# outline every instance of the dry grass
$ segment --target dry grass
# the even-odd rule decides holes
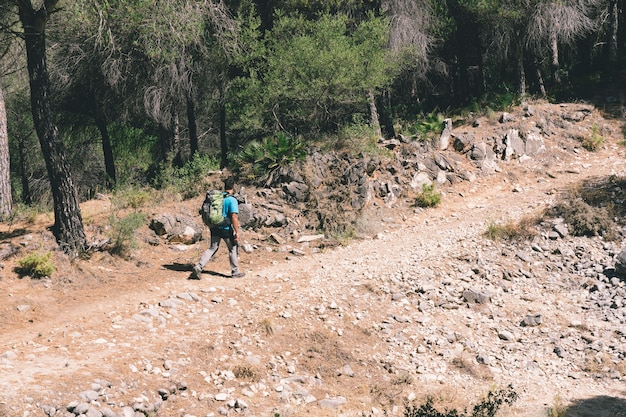
[[[480,364],[476,363],[476,361],[466,355],[462,354],[453,359],[451,362],[452,365],[460,371],[473,377],[477,379],[484,380],[491,380],[493,376],[488,367]]]
[[[374,403],[379,405],[386,409],[391,409],[395,405],[400,403],[403,392],[403,388],[398,385],[390,381],[385,381],[379,380],[370,386],[369,393]]]
[[[391,380],[394,385],[410,385],[413,383],[414,379],[412,375],[410,373],[406,372],[401,372],[403,373],[398,374],[395,379]]]
[[[593,374],[598,374],[603,372],[604,370],[609,369],[614,365],[612,361],[610,356],[606,353],[601,353],[597,355],[588,356],[585,362],[582,367],[583,371]]]
[[[352,355],[346,350],[341,345],[336,334],[326,331],[314,331],[304,336],[308,344],[308,348],[306,348],[305,359],[303,362],[303,367],[313,373],[319,373],[322,377],[331,378],[336,378],[338,370],[347,364],[353,362]]]
[[[376,287],[373,283],[369,282],[367,282],[363,284],[363,288],[376,295],[380,295],[383,294],[383,293],[380,288]]]
[[[562,400],[558,394],[557,396],[555,396],[553,401],[553,405],[547,409],[547,417],[565,417],[567,414],[567,406],[565,406]]]
[[[270,336],[274,334],[274,330],[272,322],[270,318],[264,318],[259,322],[259,326],[262,331],[268,336]]]
[[[250,381],[254,382],[258,382],[261,378],[261,373],[256,369],[253,366],[245,364],[247,365],[238,365],[234,367],[232,372],[237,379],[241,379]]]
[[[512,221],[502,224],[492,221],[488,224],[487,229],[482,236],[495,241],[503,240],[508,241],[519,241],[528,240],[537,235],[538,233],[536,226],[539,222],[538,216],[533,216],[531,217],[525,217],[516,222]]]

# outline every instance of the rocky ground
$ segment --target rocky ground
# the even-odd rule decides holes
[[[196,416],[240,415],[253,416],[318,416],[403,415],[405,400],[418,405],[430,395],[440,408],[461,408],[472,405],[490,391],[512,386],[520,398],[498,416],[545,416],[549,407],[567,406],[567,416],[626,416],[626,289],[623,278],[614,273],[615,257],[623,248],[623,240],[572,236],[559,220],[546,218],[533,237],[513,242],[484,238],[489,226],[510,224],[539,215],[568,196],[568,192],[587,180],[596,185],[612,175],[626,176],[623,137],[608,134],[596,153],[583,150],[576,138],[546,138],[546,150],[535,157],[502,163],[493,173],[443,187],[443,203],[438,208],[420,209],[398,202],[368,238],[351,240],[347,246],[319,249],[309,242],[290,241],[281,245],[267,238],[269,230],[246,231],[243,237],[252,250],[240,256],[247,277],[231,280],[224,247],[199,280],[188,280],[190,268],[207,243],[142,245],[128,261],[98,251],[90,259],[67,262],[55,251],[56,273],[45,279],[20,278],[13,270],[18,255],[4,260],[0,276],[0,416]],[[51,247],[50,216],[41,215],[35,223],[1,224],[2,239],[28,250]],[[111,209],[108,201],[94,201],[83,204],[84,222],[92,227]],[[193,214],[200,202],[196,200],[150,208],[153,214],[176,210]],[[603,120],[618,127],[620,120]]]

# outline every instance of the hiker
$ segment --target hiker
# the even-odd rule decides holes
[[[224,195],[222,213],[226,220],[224,225],[210,227],[210,246],[202,255],[198,263],[194,265],[190,279],[199,279],[204,266],[208,263],[219,248],[220,242],[223,239],[227,246],[229,251],[229,258],[231,270],[231,278],[237,278],[242,277],[246,274],[238,269],[238,249],[239,235],[238,202],[234,195],[234,177],[229,177],[224,180]]]

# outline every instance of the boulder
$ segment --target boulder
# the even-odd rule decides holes
[[[256,225],[257,221],[255,217],[255,213],[253,205],[249,204],[239,204],[239,212],[238,217],[240,224],[242,228],[247,228]]]
[[[200,240],[202,236],[203,228],[196,223],[192,217],[180,214],[178,215],[162,214],[151,220],[149,227],[159,236],[166,239],[169,242],[175,243],[192,244]]]
[[[502,157],[506,161],[510,160],[514,158],[518,158],[525,154],[525,144],[520,136],[520,132],[516,129],[510,129],[505,135],[503,140],[504,150]]]
[[[525,154],[529,156],[533,156],[539,153],[544,151],[546,149],[543,137],[538,134],[530,132],[526,135],[525,140]]]
[[[453,123],[451,118],[446,118],[443,122],[443,127],[444,125],[443,131],[439,139],[438,147],[440,151],[447,150],[450,144],[450,140],[452,132]]]
[[[623,249],[616,255],[615,260],[615,272],[619,275],[623,277],[626,277],[626,248],[624,249]]]
[[[459,135],[461,136],[456,136],[454,137],[453,146],[454,150],[460,153],[465,153],[470,150],[471,146],[472,146],[473,138],[471,135]]]

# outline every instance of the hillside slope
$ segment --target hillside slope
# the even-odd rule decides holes
[[[356,416],[362,413],[402,415],[405,399],[421,401],[430,394],[442,408],[468,406],[492,389],[512,385],[520,398],[499,416],[542,416],[559,398],[570,407],[567,416],[626,416],[626,296],[623,279],[606,274],[623,242],[553,234],[551,219],[532,240],[513,243],[495,242],[482,237],[490,224],[518,221],[552,206],[582,182],[626,175],[619,120],[605,119],[594,109],[606,140],[597,152],[584,151],[579,142],[582,133],[546,138],[546,150],[532,158],[502,163],[493,173],[445,187],[442,206],[421,211],[399,201],[371,238],[351,241],[349,245],[316,252],[302,245],[303,257],[282,251],[261,232],[247,231],[243,238],[257,249],[240,257],[247,275],[241,279],[225,279],[229,264],[223,247],[200,281],[188,280],[189,268],[207,244],[141,246],[128,262],[104,253],[71,263],[55,252],[56,273],[49,279],[19,278],[13,270],[17,256],[6,260],[0,274],[0,416],[125,416],[143,415],[176,416],[246,415],[251,416]],[[49,217],[41,216],[36,224],[1,225],[2,238],[26,249],[53,247]],[[111,207],[106,200],[83,204],[84,219],[93,230]],[[195,214],[197,200],[151,208],[152,214],[175,211]],[[485,131],[498,124],[482,124]]]

